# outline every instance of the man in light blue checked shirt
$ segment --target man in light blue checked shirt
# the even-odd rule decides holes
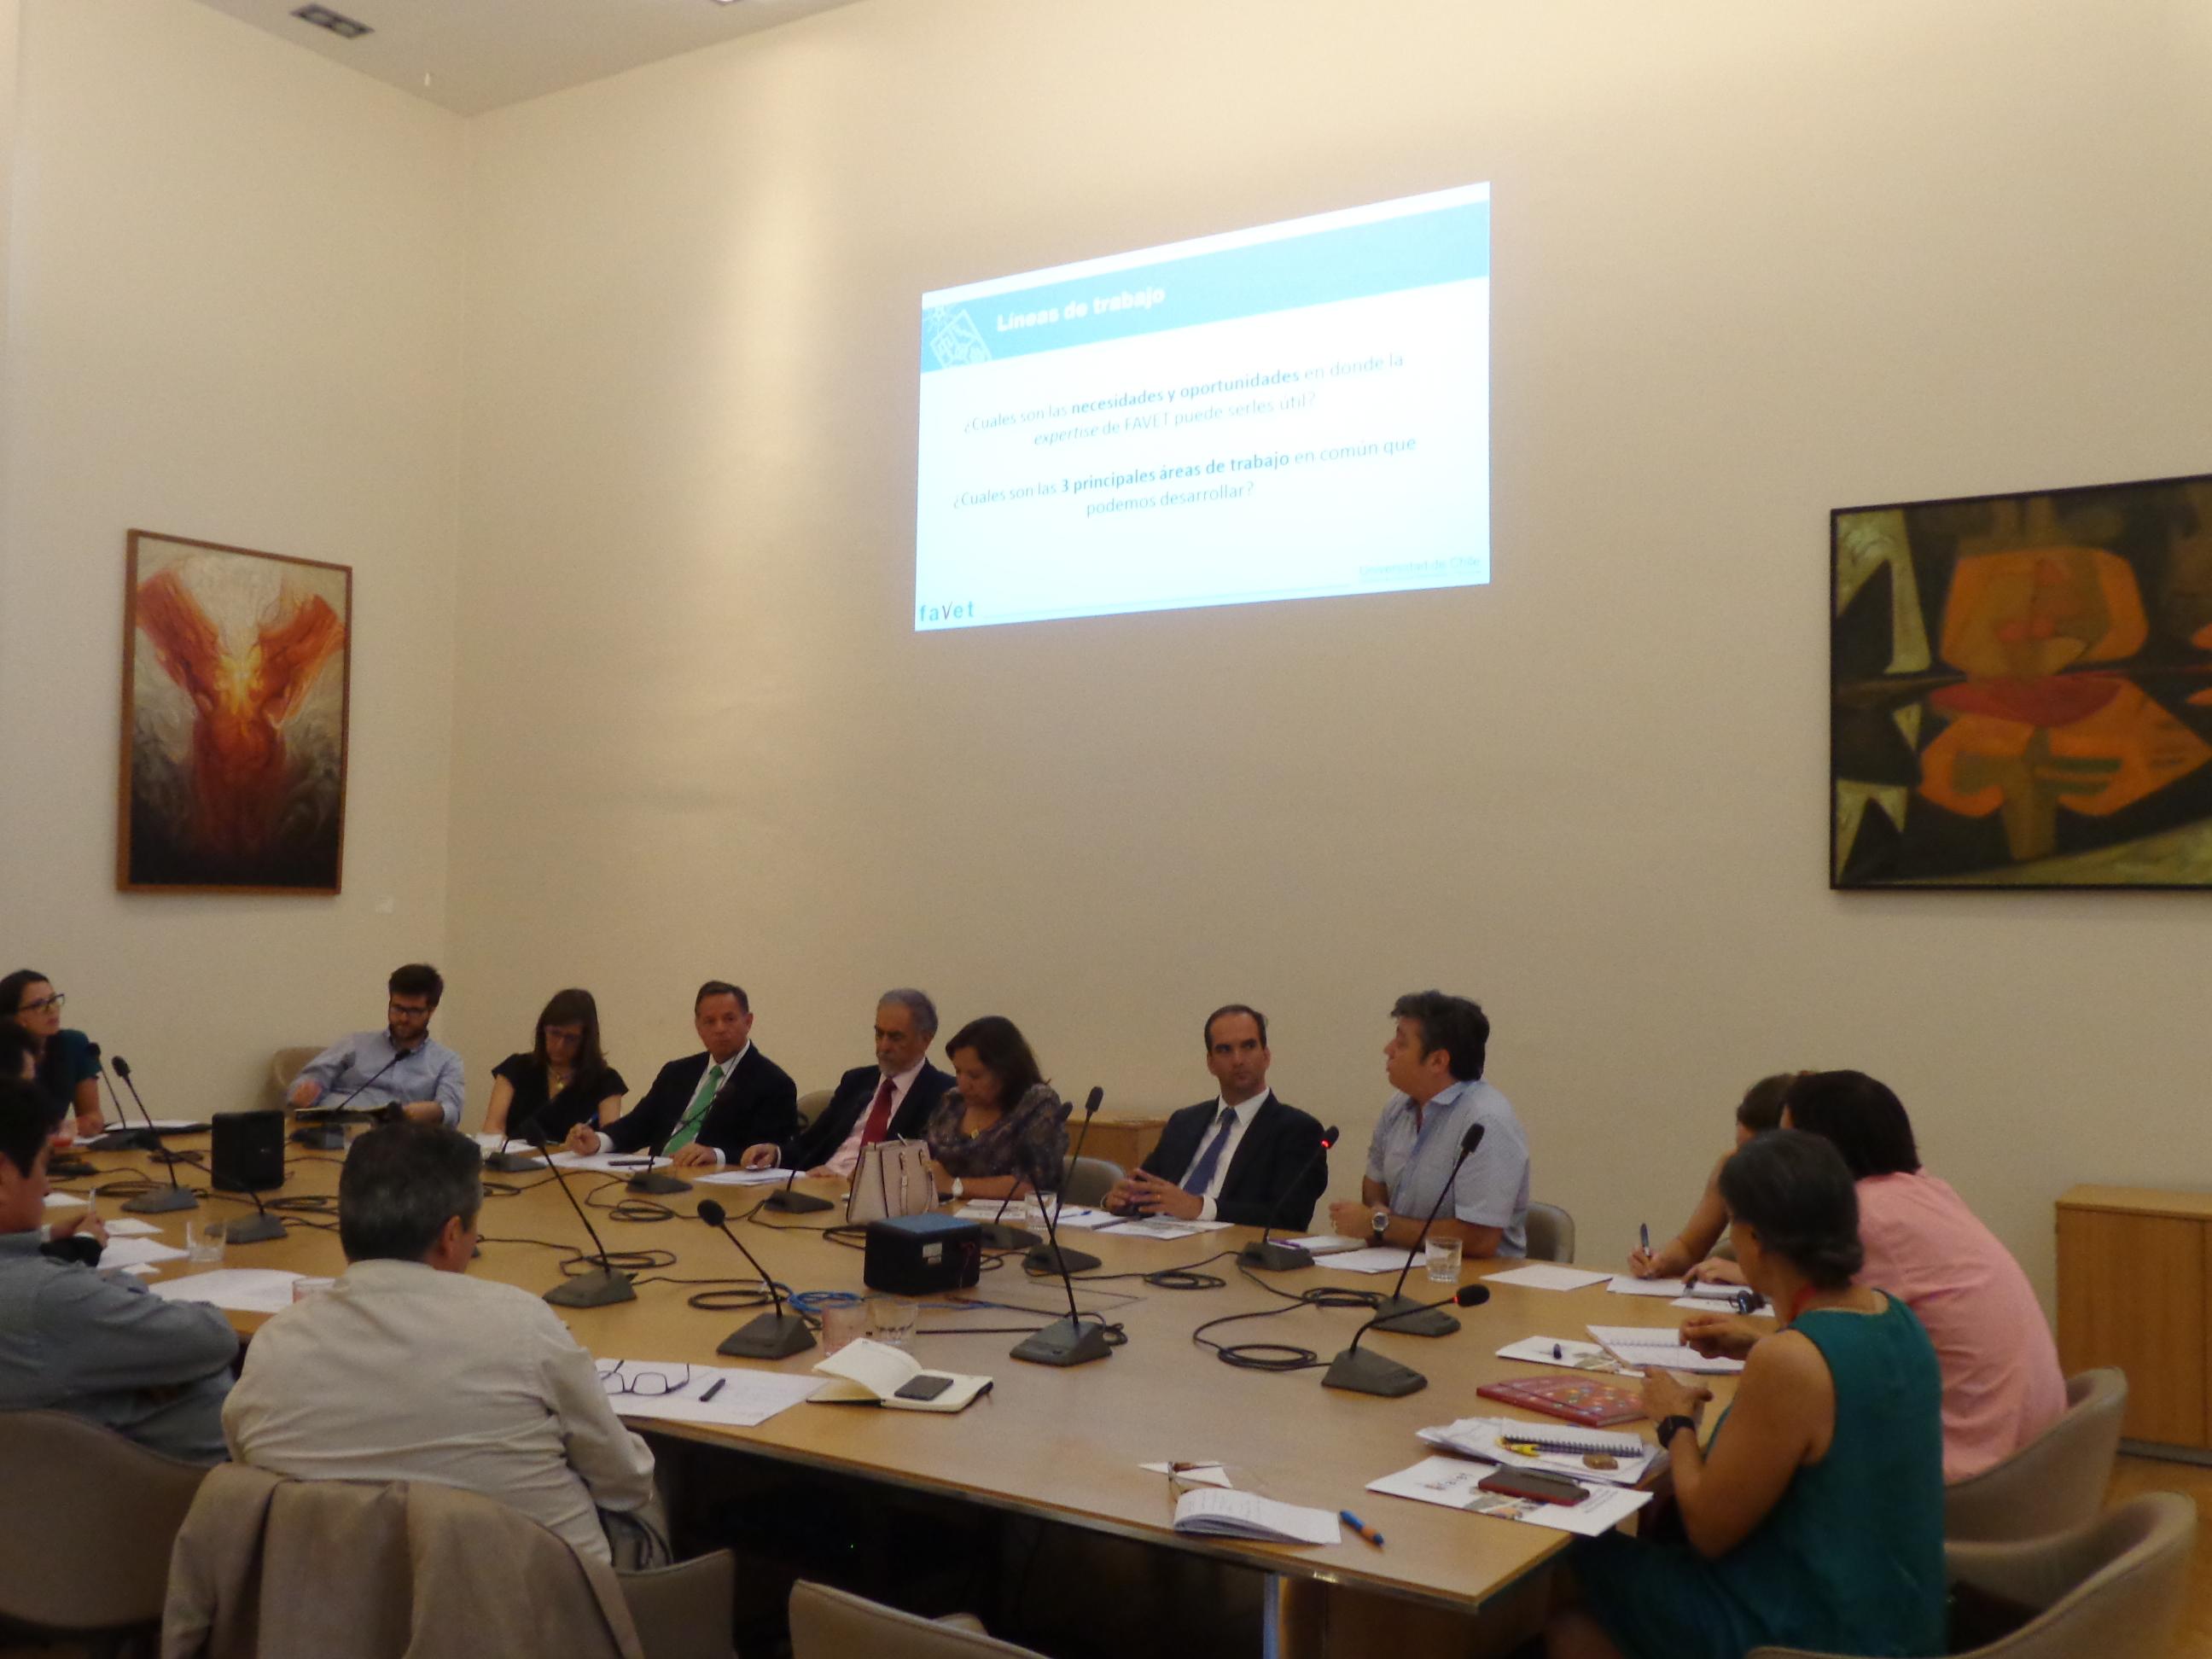
[[[1372,1139],[1359,1202],[1340,1201],[1330,1206],[1334,1231],[1388,1248],[1411,1249],[1442,1192],[1468,1130],[1480,1122],[1485,1132],[1477,1151],[1465,1160],[1427,1235],[1431,1238],[1460,1239],[1467,1258],[1525,1255],[1525,1218],[1530,1199],[1530,1168],[1526,1136],[1505,1097],[1482,1079],[1490,1025],[1480,1006],[1468,999],[1430,990],[1401,996],[1393,1007],[1394,1033],[1384,1051],[1387,1077],[1397,1091],[1385,1108]]]
[[[410,1120],[459,1126],[465,1093],[463,1061],[457,1054],[428,1037],[428,1026],[443,994],[443,977],[428,963],[409,963],[394,970],[388,981],[387,1026],[384,1030],[353,1034],[330,1046],[302,1069],[288,1095],[293,1107],[335,1106],[351,1097],[350,1109],[364,1111],[397,1103]]]

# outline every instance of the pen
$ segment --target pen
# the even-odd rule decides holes
[[[1639,1234],[1641,1249],[1648,1255],[1650,1247],[1648,1224],[1639,1224]]]
[[[700,1403],[705,1403],[713,1400],[726,1385],[726,1378],[717,1378],[703,1392],[700,1397]]]
[[[1553,1357],[1555,1361],[1564,1359],[1564,1352],[1562,1345],[1556,1341],[1553,1346]]]
[[[1380,1533],[1363,1522],[1349,1510],[1340,1510],[1340,1517],[1357,1534],[1376,1548],[1383,1547],[1384,1540]]]

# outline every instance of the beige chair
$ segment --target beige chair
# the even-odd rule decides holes
[[[798,1121],[801,1128],[810,1127],[833,1098],[835,1091],[830,1089],[820,1089],[808,1091],[799,1096],[797,1103]]]
[[[730,1640],[735,1588],[734,1559],[728,1550],[720,1550],[666,1567],[617,1574],[624,1601],[629,1609],[646,1659],[737,1659]]]
[[[2128,1392],[2126,1376],[2118,1369],[2107,1368],[2084,1372],[2067,1380],[2068,1407],[2060,1418],[2028,1445],[1994,1468],[1946,1489],[1946,1534],[1953,1541],[1996,1542],[2042,1537],[2068,1530],[2092,1519],[2101,1510],[2114,1468]]]
[[[1996,1641],[1968,1650],[1960,1659],[2162,1659],[2168,1652],[2185,1606],[2197,1518],[2194,1504],[2174,1493],[2144,1495],[2083,1526],[2057,1535],[2025,1541],[1954,1543],[1946,1547],[1951,1576],[1967,1587],[2033,1612],[2024,1626]],[[1837,1659],[1794,1650],[1762,1646],[1749,1659]]]
[[[1033,1650],[993,1638],[971,1618],[933,1621],[823,1585],[803,1581],[795,1584],[790,1598],[789,1618],[793,1659],[957,1659],[975,1656],[1000,1656],[1016,1659],[1038,1659]]]
[[[0,1468],[6,1471],[7,1499],[0,1504],[0,1620],[110,1653],[131,1636],[151,1637],[161,1620],[171,1548],[208,1469],[143,1448],[106,1426],[64,1412],[0,1412]]]
[[[272,1087],[272,1104],[283,1104],[292,1084],[307,1064],[323,1050],[321,1045],[302,1047],[288,1047],[274,1051],[270,1064],[270,1077]]]
[[[1531,1202],[1523,1220],[1528,1259],[1571,1264],[1575,1259],[1576,1228],[1572,1216],[1563,1208],[1551,1204]]]
[[[1122,1167],[1109,1160],[1085,1157],[1079,1158],[1065,1158],[1062,1165],[1061,1185],[1066,1203],[1094,1206],[1102,1203],[1107,1193],[1125,1177]]]

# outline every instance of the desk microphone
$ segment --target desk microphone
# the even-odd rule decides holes
[[[1360,1327],[1348,1346],[1334,1358],[1322,1379],[1323,1387],[1397,1398],[1425,1389],[1427,1380],[1425,1375],[1373,1351],[1360,1350],[1359,1340],[1370,1330],[1379,1327],[1387,1330],[1398,1328],[1381,1323],[1388,1316],[1379,1313]],[[1451,1296],[1427,1304],[1414,1304],[1426,1310],[1439,1310],[1449,1304],[1471,1308],[1490,1300],[1490,1288],[1478,1284],[1462,1287]],[[1455,1319],[1451,1328],[1459,1328]]]
[[[783,1187],[773,1191],[763,1202],[764,1207],[783,1212],[802,1213],[830,1210],[836,1207],[831,1201],[814,1194],[795,1193],[793,1185],[800,1171],[794,1167]]]
[[[256,1217],[234,1219],[224,1224],[223,1236],[228,1243],[237,1244],[277,1240],[288,1237],[288,1231],[283,1220],[269,1212],[255,1188],[249,1184],[246,1189],[257,1211]]]
[[[1271,1242],[1269,1236],[1285,1206],[1295,1196],[1308,1174],[1339,1140],[1341,1131],[1334,1125],[1323,1130],[1317,1146],[1288,1188],[1278,1198],[1261,1240],[1245,1246],[1238,1256],[1240,1265],[1270,1271],[1285,1271],[1313,1266],[1314,1258],[1309,1251],[1292,1243]]]
[[[1019,1182],[1012,1184],[990,1222],[980,1224],[983,1248],[1002,1249],[1026,1249],[1042,1243],[1036,1235],[1003,1221],[1003,1215],[1014,1194]]]
[[[1101,1258],[1085,1253],[1064,1251],[1057,1245],[1057,1224],[1066,1191],[1079,1163],[1090,1126],[1103,1100],[1103,1087],[1095,1085],[1090,1091],[1084,1106],[1084,1119],[1066,1178],[1060,1182],[1048,1224],[1050,1243],[1040,1243],[1029,1249],[1024,1262],[1025,1272],[1040,1276],[1057,1271],[1064,1274],[1091,1271],[1101,1266]]]
[[[1056,1235],[1057,1211],[1046,1212],[1051,1260],[1058,1264],[1069,1306],[1068,1316],[1026,1336],[1010,1351],[1011,1358],[1065,1368],[1106,1358],[1113,1352],[1101,1323],[1084,1324],[1075,1297],[1066,1262],[1071,1259],[1059,1249]],[[1094,1086],[1088,1104],[1093,1111],[1103,1091]]]
[[[816,1340],[802,1316],[786,1310],[775,1281],[728,1225],[726,1211],[718,1201],[711,1199],[699,1202],[697,1215],[725,1235],[758,1274],[770,1294],[774,1312],[760,1315],[724,1340],[716,1351],[720,1355],[779,1360],[815,1346]]]
[[[540,1134],[532,1130],[532,1143],[541,1154],[581,1222],[596,1250],[599,1267],[595,1271],[564,1279],[563,1282],[544,1294],[544,1301],[558,1306],[579,1308],[604,1306],[636,1299],[629,1274],[612,1267],[607,1253],[585,1210],[566,1182],[564,1170],[554,1161],[551,1151]]]
[[[71,1152],[64,1152],[58,1148],[49,1152],[48,1176],[56,1181],[97,1175],[98,1167]],[[88,1145],[104,1149],[136,1143],[136,1132],[129,1132],[134,1139],[130,1142],[111,1137],[103,1127],[103,1133],[98,1136],[87,1138]],[[76,1109],[73,1100],[65,1103],[64,1117],[57,1121],[57,1133],[64,1122],[74,1130]],[[97,1066],[100,1048],[96,1043],[88,1043],[88,1048]],[[112,1086],[110,1083],[109,1091],[112,1096]]]
[[[530,1154],[509,1152],[507,1149],[514,1135],[511,1120],[509,1127],[503,1131],[499,1147],[496,1152],[484,1159],[484,1168],[495,1173],[508,1174],[527,1173],[545,1167],[542,1162]]]
[[[647,1147],[647,1159],[645,1168],[631,1176],[627,1182],[628,1190],[635,1193],[656,1195],[666,1195],[691,1190],[691,1183],[672,1174],[656,1170],[654,1166],[669,1140],[681,1124],[688,1109],[679,1111],[659,1137]],[[700,1118],[702,1127],[706,1113],[702,1112]]]
[[[156,1188],[126,1201],[121,1207],[129,1212],[147,1213],[179,1212],[198,1208],[198,1195],[180,1184],[175,1170],[176,1158],[161,1152],[158,1136],[150,1116],[132,1081],[127,1060],[118,1054],[113,1063],[115,1073],[123,1079],[146,1122],[145,1132],[157,1149],[154,1156],[166,1160],[170,1186],[167,1193]],[[93,1053],[97,1062],[99,1048],[93,1044]]]
[[[322,1121],[302,1125],[292,1131],[291,1140],[312,1151],[343,1152],[348,1142],[341,1115],[356,1097],[375,1083],[404,1056],[396,1048],[393,1055],[374,1073],[345,1096],[334,1106],[325,1109],[318,1106],[302,1109],[325,1114]]]
[[[1377,1317],[1384,1329],[1397,1334],[1438,1337],[1457,1331],[1461,1325],[1451,1315],[1437,1311],[1443,1304],[1416,1304],[1401,1294],[1405,1279],[1446,1196],[1453,1191],[1459,1169],[1478,1147],[1485,1134],[1485,1126],[1478,1121],[1467,1131],[1450,1172],[1412,1246],[1390,1296],[1377,1305]]]
[[[141,1150],[156,1153],[161,1150],[158,1133],[150,1128],[130,1127],[127,1111],[101,1058],[101,1047],[95,1042],[86,1045],[116,1114],[116,1128],[103,1131],[93,1144],[99,1150]]]

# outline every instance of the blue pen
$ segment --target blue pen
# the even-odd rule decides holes
[[[1650,1247],[1648,1224],[1639,1224],[1639,1232],[1641,1249],[1648,1255]]]
[[[1356,1534],[1374,1547],[1379,1548],[1384,1546],[1384,1539],[1380,1533],[1366,1524],[1348,1510],[1340,1510],[1340,1518]]]

